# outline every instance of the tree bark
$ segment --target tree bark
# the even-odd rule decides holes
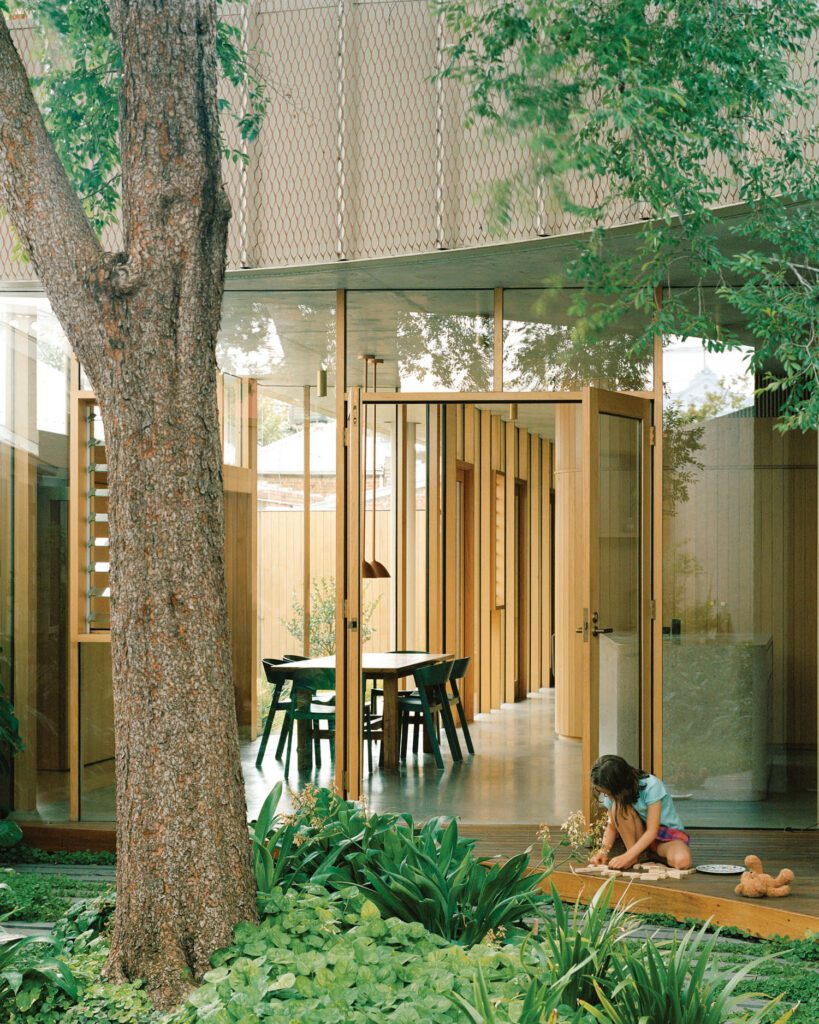
[[[117,908],[107,973],[112,979],[143,979],[158,1006],[172,1007],[208,968],[212,951],[230,943],[235,924],[256,915],[235,709],[224,577],[222,458],[216,397],[215,339],[219,325],[229,211],[220,176],[214,0],[110,0],[111,18],[124,57],[121,115],[123,254],[103,254],[54,152],[7,29],[0,16],[0,196],[28,250],[53,307],[90,378],[102,411],[109,469],[110,568],[117,804]]]

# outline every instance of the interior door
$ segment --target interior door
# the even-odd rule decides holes
[[[584,646],[584,795],[588,813],[591,809],[590,766],[600,754],[618,754],[634,765],[650,768],[651,628],[651,400],[589,387],[584,394],[587,564],[586,601],[582,626]]]

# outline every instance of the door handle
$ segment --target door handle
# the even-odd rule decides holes
[[[592,635],[596,637],[602,634],[610,634],[614,632],[612,627],[601,627],[595,627],[592,631]]]

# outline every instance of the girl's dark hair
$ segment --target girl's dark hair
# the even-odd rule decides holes
[[[597,795],[603,790],[611,794],[615,804],[621,811],[636,803],[638,798],[641,780],[648,777],[648,773],[633,767],[619,755],[602,755],[592,766],[590,775],[592,784]]]

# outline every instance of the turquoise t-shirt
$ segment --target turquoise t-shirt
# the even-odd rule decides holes
[[[634,809],[641,818],[646,821],[649,806],[657,802],[661,803],[660,824],[666,827],[673,828],[683,831],[684,827],[671,798],[663,782],[652,774],[640,780],[638,800],[633,804]],[[609,811],[613,807],[613,801],[608,797],[601,794],[600,801]]]

